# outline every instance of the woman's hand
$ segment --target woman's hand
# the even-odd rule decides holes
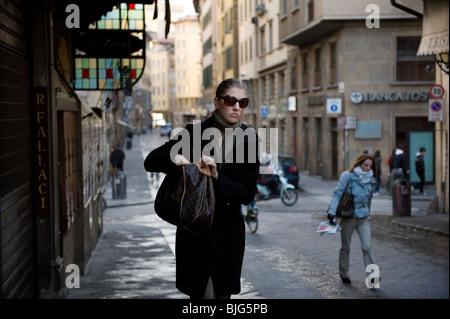
[[[205,165],[209,167],[213,178],[217,180],[218,180],[218,176],[217,165],[212,157],[211,157],[204,155],[201,158],[201,162]]]
[[[179,154],[176,154],[174,158],[174,162],[176,165],[189,163],[189,162],[183,155]]]

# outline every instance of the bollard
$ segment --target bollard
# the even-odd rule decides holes
[[[393,215],[396,216],[411,216],[411,191],[410,184],[407,179],[400,179],[394,180],[394,184],[392,186],[392,193]]]
[[[113,175],[112,184],[112,191],[113,199],[126,199],[126,176],[122,171],[118,171]]]

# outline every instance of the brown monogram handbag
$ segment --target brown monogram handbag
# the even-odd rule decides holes
[[[209,229],[212,223],[214,215],[215,197],[213,181],[209,167],[199,163],[177,164],[177,173],[166,175],[156,195],[154,206],[157,215],[164,220],[174,225],[183,227],[193,232]]]

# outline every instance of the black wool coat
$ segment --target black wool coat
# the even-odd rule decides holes
[[[256,183],[259,172],[259,167],[257,141],[250,141],[246,139],[244,143],[245,155],[249,151],[257,150],[253,157],[244,156],[244,161],[236,161],[236,149],[241,141],[235,141],[233,145],[234,159],[232,163],[223,163],[218,173],[218,180],[215,184],[216,200],[215,213],[211,229],[207,231],[193,233],[181,227],[177,227],[176,240],[176,286],[181,292],[194,297],[203,297],[209,277],[211,277],[216,295],[238,294],[240,290],[240,279],[245,247],[245,226],[241,211],[241,204],[246,205],[252,202],[257,191]],[[162,172],[168,174],[176,173],[175,165],[170,158],[170,150],[179,140],[174,138],[150,152],[144,162],[145,169],[149,172]],[[187,159],[193,163],[193,125],[189,124],[185,127],[190,134],[191,157]],[[211,117],[201,123],[201,132],[215,124]],[[202,150],[211,140],[201,140],[201,146]],[[245,131],[249,128],[242,123],[241,129]],[[213,155],[210,152],[204,155]],[[199,158],[194,161],[198,162]]]

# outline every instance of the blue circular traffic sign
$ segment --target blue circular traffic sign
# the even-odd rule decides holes
[[[434,101],[431,105],[431,107],[430,105],[432,111],[439,112],[442,108],[442,104],[438,101]]]
[[[338,108],[336,104],[334,104],[330,106],[331,111],[335,112],[335,110],[336,112]]]

